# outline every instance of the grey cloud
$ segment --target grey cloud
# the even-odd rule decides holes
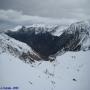
[[[63,18],[59,20],[59,19],[45,18],[46,17],[33,16],[24,14],[22,11],[10,10],[2,10],[1,8],[0,13],[0,21],[5,21],[18,24],[27,25],[35,23],[39,23],[50,24],[64,24],[71,23],[75,21],[74,19]]]
[[[2,32],[2,31],[11,29],[17,26],[18,25],[22,25],[27,26],[31,24],[56,24],[63,25],[70,24],[76,21],[78,20],[74,19],[63,18],[59,20],[59,19],[48,18],[37,16],[33,16],[25,14],[21,11],[11,10],[12,9],[6,10],[0,9],[0,32]]]
[[[75,19],[85,19],[90,18],[90,9],[89,11],[90,6],[89,3],[90,5],[90,0],[0,0],[0,8],[3,9],[10,9],[22,11],[25,13],[23,14],[28,14],[32,16],[38,16],[47,17],[60,19],[64,18],[73,19],[77,18]]]

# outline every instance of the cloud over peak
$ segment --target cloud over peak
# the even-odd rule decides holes
[[[24,14],[22,11],[11,10],[13,9],[6,10],[0,9],[0,21],[6,21],[19,24],[21,24],[25,25],[23,24],[27,25],[35,23],[37,24],[38,23],[51,24],[59,24],[63,23],[61,24],[66,23],[70,23],[74,22],[74,19],[69,19],[63,18],[59,20],[59,19],[46,18],[46,17],[32,16]]]

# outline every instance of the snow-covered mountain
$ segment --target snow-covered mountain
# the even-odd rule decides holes
[[[60,35],[60,39],[59,44],[62,44],[61,50],[63,47],[64,50],[69,51],[75,51],[86,50],[90,49],[90,22],[88,21],[80,21],[82,22],[77,22],[72,24],[65,30],[64,30],[63,34]]]
[[[31,47],[43,57],[45,58],[43,59],[48,58],[48,56],[56,52],[57,52],[56,45],[55,47],[56,43],[54,42],[58,41],[55,39],[59,37],[58,36],[54,36],[50,33],[56,32],[55,31],[60,27],[56,25],[55,26],[51,25],[46,26],[48,25],[32,25],[28,27],[25,27],[23,26],[17,30],[11,30],[5,33],[8,35],[16,39],[25,43],[26,43]],[[55,48],[55,52],[54,50]]]
[[[89,90],[90,88],[90,84],[89,86],[90,80],[90,59],[89,61],[90,55],[90,25],[89,21],[80,21],[82,22],[78,22],[74,23],[67,27],[62,26],[62,27],[56,25],[54,26],[48,25],[50,26],[42,25],[33,25],[26,27],[19,26],[9,31],[4,33],[0,33],[0,88],[4,89],[5,87],[9,87],[13,89],[13,87],[17,87],[20,90],[69,90]],[[56,59],[52,62],[49,61],[52,60],[55,58]],[[24,61],[25,63],[21,62]],[[30,64],[25,64],[28,63]]]
[[[22,42],[16,40],[10,37],[5,34],[1,33],[0,36],[0,53],[6,53],[10,54],[15,57],[17,57],[24,61],[24,62],[28,62],[27,63],[31,62],[31,63],[35,61],[33,60],[39,60],[42,58],[38,57],[40,56],[36,54],[31,48],[32,47],[30,47],[26,44]]]
[[[23,26],[16,30],[12,31],[12,30],[5,33],[8,35],[18,40],[28,44],[28,45],[33,48],[32,49],[36,51],[42,58],[47,59],[48,57],[53,55],[59,52],[60,53],[64,52],[71,51],[89,50],[90,48],[90,25],[89,21],[80,21],[82,22],[77,22],[72,24],[66,28],[67,27],[62,27],[62,30],[60,26],[56,25],[55,26],[51,25],[45,26],[47,25],[32,25],[28,27],[25,27]]]
[[[38,54],[34,51],[31,49],[31,47],[26,44],[24,43],[26,42],[20,42],[20,39],[18,42],[18,39],[16,40],[13,38],[9,36],[4,33],[0,33],[0,39],[1,37],[0,41],[1,39],[0,43],[1,42],[0,44],[1,48],[0,46],[1,50],[1,54],[3,52],[7,52],[14,56],[18,57],[22,59],[27,62],[32,61],[34,61],[34,59],[39,60],[43,60],[41,59],[47,60],[51,60],[55,59],[50,57],[44,58],[40,55],[39,56],[39,52]],[[57,30],[59,26],[57,25],[50,25],[38,24],[34,24],[26,27],[18,25],[17,27],[8,31],[9,35],[11,33],[17,33],[15,32],[19,33],[20,32],[21,33],[30,31],[28,32],[30,33],[31,31],[31,33],[35,31],[35,35],[42,32],[42,33],[46,33],[48,31],[49,32],[53,32],[51,33],[55,32],[56,28]],[[24,41],[24,38],[20,38],[23,39]],[[6,32],[7,34],[7,29]],[[27,36],[26,34],[25,36]],[[31,60],[28,60],[29,59]]]

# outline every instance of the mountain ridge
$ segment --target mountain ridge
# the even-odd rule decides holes
[[[54,35],[55,32],[60,31],[59,28],[59,26],[55,25],[57,26],[50,26],[52,27],[48,26],[48,27],[44,25],[35,25],[28,27],[20,26],[17,28],[15,28],[19,30],[9,31],[5,32],[8,36],[20,41],[27,44],[30,47],[34,50],[34,54],[39,54],[36,56],[39,56],[39,59],[42,59],[47,61],[51,59],[55,59],[57,55],[60,55],[66,53],[64,52],[72,51],[76,52],[77,51],[85,51],[90,50],[90,25],[89,21],[80,21],[82,22],[77,22],[72,24],[67,28],[62,30],[62,33],[58,36]],[[24,53],[23,56],[25,55],[28,56],[33,57],[28,54],[30,53]],[[53,35],[52,33],[53,31]]]

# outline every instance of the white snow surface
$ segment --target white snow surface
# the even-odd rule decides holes
[[[52,62],[46,61],[36,61],[35,63],[31,64],[26,64],[21,61],[21,60],[16,57],[16,58],[10,54],[6,53],[4,53],[0,54],[0,86],[4,87],[5,86],[11,86],[9,87],[17,86],[18,88],[18,90],[90,90],[90,58],[90,51],[86,51],[86,52],[81,51],[79,52],[68,52],[61,56],[57,56],[56,60]]]

